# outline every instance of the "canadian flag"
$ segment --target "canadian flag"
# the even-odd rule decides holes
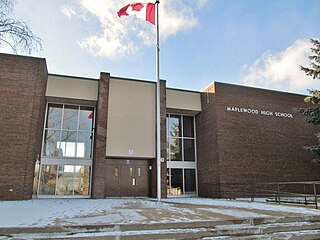
[[[124,16],[129,16],[136,15],[137,17],[149,22],[155,25],[155,4],[153,3],[135,3],[133,4],[129,4],[120,9],[117,13],[119,17]]]

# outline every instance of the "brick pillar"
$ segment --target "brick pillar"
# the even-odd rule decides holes
[[[165,161],[161,163],[161,197],[166,199],[167,195],[167,164],[166,162],[167,158],[166,129],[166,81],[161,79],[160,84],[160,112],[161,136],[161,158],[164,158]]]
[[[165,158],[165,162],[161,162],[161,197],[166,199],[167,195],[167,170],[166,157],[167,153],[166,144],[166,81],[162,80],[160,82],[160,113],[161,141],[161,158]],[[157,196],[157,163],[156,159],[152,160],[151,182],[151,197],[156,198]],[[156,140],[155,143],[156,144]],[[155,146],[156,149],[156,145]]]
[[[100,75],[98,91],[98,98],[96,110],[95,134],[94,149],[93,167],[92,188],[92,198],[105,198],[106,172],[106,148],[107,126],[108,104],[110,73],[101,73]]]

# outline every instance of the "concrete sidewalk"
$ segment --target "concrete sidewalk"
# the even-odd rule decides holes
[[[151,199],[105,199],[101,200],[85,199],[37,199],[28,201],[0,202],[0,239],[49,239],[53,236],[60,239],[73,238],[84,239],[88,238],[99,239],[115,239],[115,235],[124,239],[158,239],[162,238],[185,239],[197,239],[207,237],[229,236],[231,238],[239,236],[246,237],[251,235],[256,236],[261,233],[270,234],[270,233],[294,232],[290,234],[302,234],[308,236],[320,236],[320,211],[303,205],[296,206],[271,203],[204,199],[200,198],[178,198],[176,199],[164,199],[161,203]]]

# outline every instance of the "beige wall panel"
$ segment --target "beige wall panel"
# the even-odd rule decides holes
[[[155,158],[155,84],[153,83],[135,81],[118,79],[110,79],[108,116],[107,139],[107,145],[106,156],[135,158]]]
[[[46,92],[46,96],[54,97],[69,98],[75,99],[92,100],[97,101],[98,85],[98,81],[88,79],[78,78],[63,76],[49,75],[48,80]]]
[[[201,104],[200,93],[195,92],[181,91],[182,90],[167,89],[166,93],[167,99],[167,108],[182,109],[184,110],[201,111]]]

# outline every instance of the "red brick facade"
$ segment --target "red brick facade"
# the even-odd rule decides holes
[[[320,168],[311,162],[312,155],[301,147],[318,143],[314,134],[318,132],[319,128],[307,123],[299,116],[293,112],[293,108],[308,106],[302,101],[305,96],[220,83],[215,83],[210,92],[201,92],[201,113],[186,110],[166,108],[166,82],[161,80],[161,157],[166,159],[166,112],[196,115],[197,166],[198,186],[198,195],[205,197],[228,197],[225,185],[230,184],[244,184],[248,186],[257,183],[284,181],[309,181],[319,180]],[[0,123],[0,200],[30,199],[32,196],[35,162],[41,151],[46,100],[47,71],[45,59],[0,54]],[[107,175],[111,170],[107,167],[118,162],[121,167],[131,160],[125,157],[117,159],[111,163],[106,157],[107,128],[110,73],[101,73],[98,86],[98,101],[66,98],[53,98],[48,97],[47,101],[66,103],[83,104],[96,107],[95,120],[95,134],[93,156],[91,191],[91,198],[104,198],[110,195],[112,188],[108,187]],[[155,159],[130,159],[144,169],[148,178],[148,196],[153,197],[157,195],[156,179],[157,171]],[[162,186],[161,193],[163,198],[167,196],[167,162],[162,162],[161,167],[162,172],[161,181]],[[284,112],[287,116],[277,116]]]
[[[0,54],[0,94],[1,98],[0,105],[0,133],[0,199],[7,200],[31,199],[32,195],[32,190],[34,175],[34,170],[36,158],[40,156],[43,127],[45,111],[45,95],[47,79],[47,69],[45,59]]]
[[[301,147],[318,143],[314,134],[318,132],[319,128],[307,123],[299,116],[293,112],[293,108],[306,107],[306,103],[303,102],[304,96],[300,95],[219,83],[215,83],[215,93],[202,93],[202,111],[197,117],[198,176],[199,180],[199,195],[210,197],[227,197],[223,188],[225,184],[248,184],[284,181],[312,181],[319,180],[320,168],[310,161],[313,156]],[[289,113],[294,117],[279,117],[278,112]],[[244,108],[257,110],[259,113],[245,113]],[[227,111],[227,107],[234,107],[233,111]]]
[[[106,147],[107,129],[108,107],[109,92],[110,74],[108,73],[101,73],[99,82],[98,97],[96,112],[95,134],[93,162],[92,192],[92,198],[105,198],[106,196],[105,192],[106,184],[106,170],[107,165],[106,158]]]

